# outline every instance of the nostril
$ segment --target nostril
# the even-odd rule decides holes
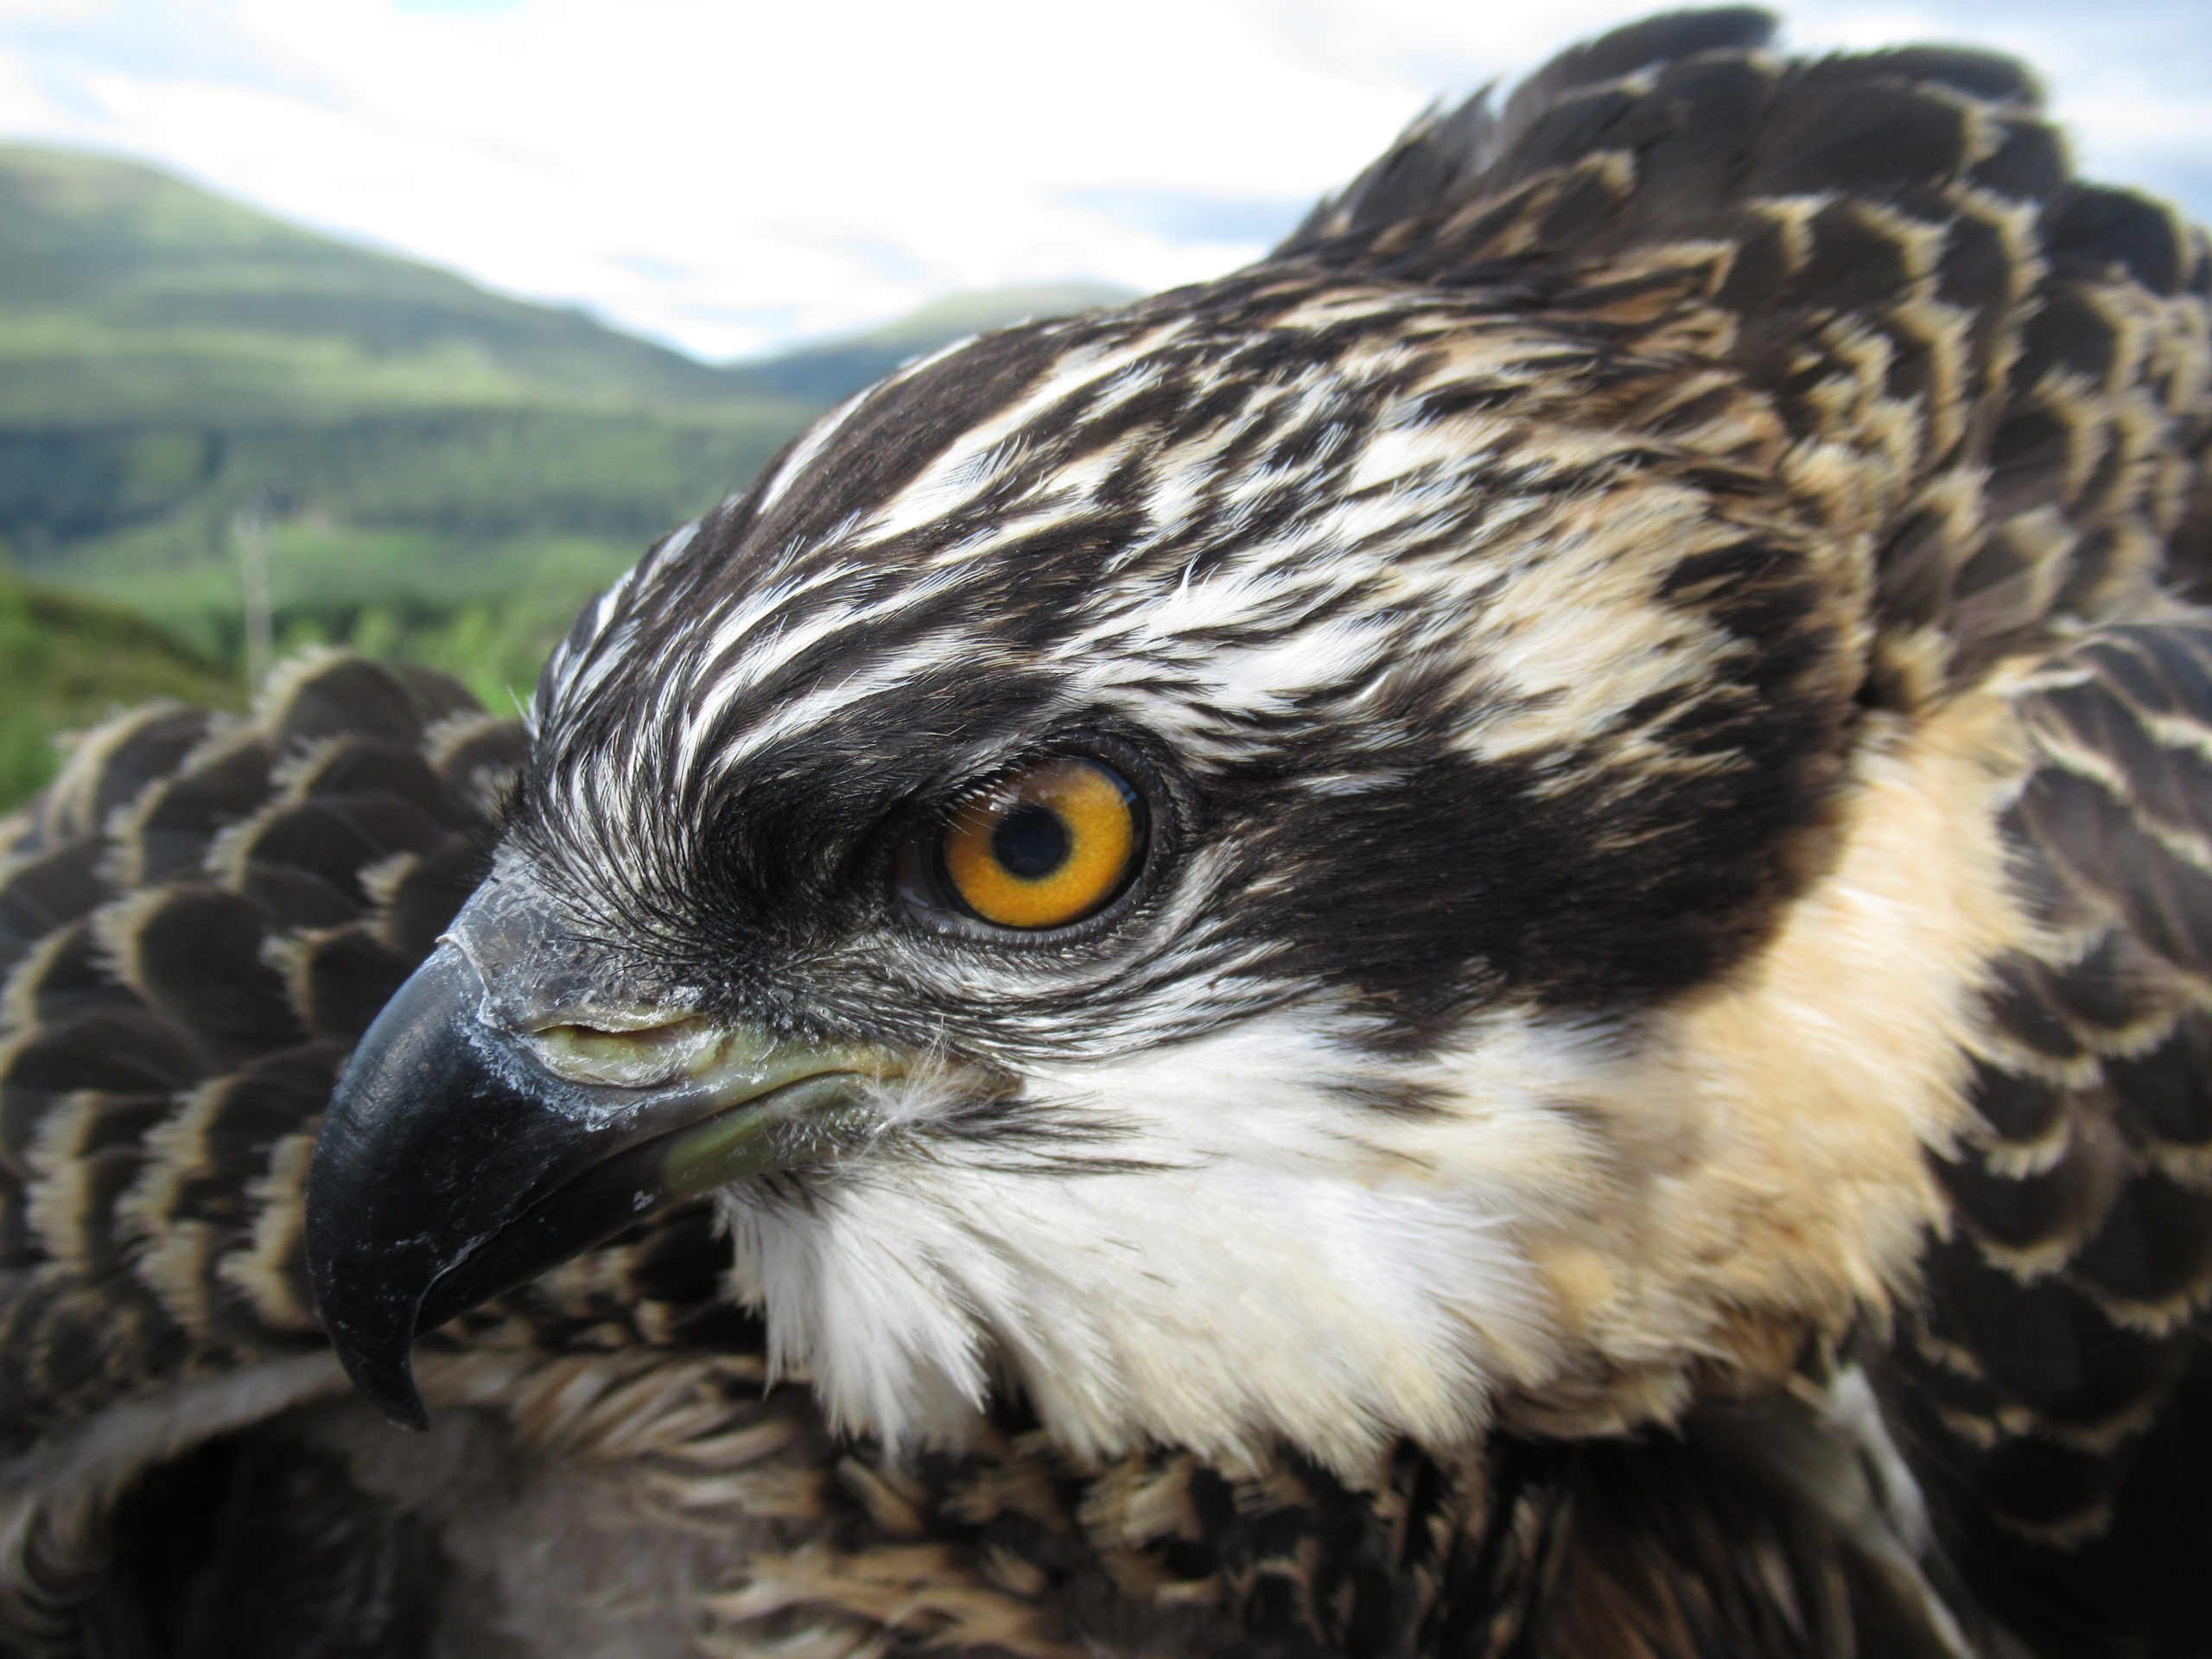
[[[715,1034],[709,1023],[693,1015],[651,1024],[563,1022],[525,1033],[524,1040],[548,1069],[571,1080],[625,1087],[647,1087],[666,1084],[692,1071],[713,1052]]]
[[[533,1034],[540,1036],[557,1036],[560,1040],[583,1043],[657,1044],[676,1039],[683,1033],[703,1023],[696,1017],[689,1017],[639,1026],[605,1026],[581,1021],[567,1021],[546,1027]]]

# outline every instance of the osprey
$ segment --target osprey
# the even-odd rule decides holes
[[[669,537],[582,617],[543,675],[526,740],[435,677],[331,656],[289,670],[244,723],[155,709],[95,733],[14,833],[4,897],[7,1484],[0,1618],[21,1653],[365,1654],[2173,1655],[2211,1650],[2212,619],[2188,596],[2212,549],[2212,269],[2202,238],[2151,200],[2075,181],[2023,70],[1962,49],[1778,58],[1762,13],[1665,16],[1567,53],[1504,99],[1426,118],[1259,265],[1116,311],[1011,328],[912,364],[822,419],[740,498]]]

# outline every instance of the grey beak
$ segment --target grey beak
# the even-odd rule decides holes
[[[893,1059],[861,1050],[809,1046],[686,1020],[684,1058],[674,1065],[635,1065],[626,1057],[654,1033],[634,1020],[518,1033],[487,1015],[498,1001],[471,955],[448,940],[403,986],[360,1042],[336,1090],[310,1171],[305,1233],[314,1290],[334,1349],[354,1383],[396,1423],[421,1429],[429,1419],[412,1374],[410,1351],[416,1337],[610,1238],[658,1205],[754,1174],[818,1163],[869,1131],[874,1118],[863,1105],[868,1082],[900,1069]]]

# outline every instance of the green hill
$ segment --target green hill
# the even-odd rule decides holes
[[[201,191],[150,167],[99,156],[6,145],[0,161],[0,403],[13,421],[73,422],[162,417],[213,401],[231,417],[320,418],[383,408],[550,406],[595,410],[729,404],[734,390],[730,374],[601,326],[581,313],[499,298],[448,273],[318,236]],[[95,353],[104,365],[96,383],[78,372]]]
[[[0,573],[0,811],[4,811],[46,780],[55,766],[59,735],[89,727],[116,709],[154,697],[171,697],[204,706],[238,707],[244,696],[238,676],[183,647],[162,630],[130,611],[22,582]]]
[[[391,596],[447,605],[505,593],[538,569],[581,599],[661,531],[737,489],[812,414],[911,355],[982,327],[1118,297],[1115,290],[1078,286],[965,296],[864,337],[754,364],[718,368],[609,328],[579,312],[499,297],[449,273],[307,232],[132,162],[36,148],[0,145],[0,534],[24,571],[156,607],[221,644],[212,620],[236,605],[228,563],[235,518],[251,510],[276,521],[280,604],[328,609]]]
[[[308,232],[131,161],[73,152],[0,144],[0,562],[40,587],[46,614],[70,592],[157,619],[200,665],[238,664],[244,634],[238,551],[243,523],[265,523],[279,646],[334,639],[410,654],[463,674],[489,702],[526,689],[544,652],[580,605],[658,534],[735,491],[812,415],[911,356],[979,329],[1124,298],[1120,291],[1083,283],[959,296],[869,334],[752,363],[716,367],[608,327],[578,311],[500,297],[445,271]],[[0,704],[0,751],[35,726],[39,754],[50,721],[21,720]]]
[[[0,147],[0,529],[23,564],[71,580],[106,578],[219,552],[232,512],[255,500],[283,518],[495,540],[551,532],[633,543],[728,490],[807,416],[811,405],[600,325],[579,313],[501,298],[444,272],[319,237],[213,196],[149,168],[104,156]],[[154,524],[115,556],[103,540]]]

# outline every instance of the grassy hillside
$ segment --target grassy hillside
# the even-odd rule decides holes
[[[56,738],[92,724],[116,709],[155,697],[170,697],[206,706],[236,707],[244,693],[236,673],[188,650],[136,613],[25,583],[0,572],[0,811],[14,804],[49,778],[57,760]]]
[[[718,368],[603,326],[580,312],[498,297],[449,273],[307,232],[133,162],[0,144],[0,558],[41,590],[44,616],[68,594],[161,621],[181,663],[236,667],[242,652],[240,525],[265,523],[278,643],[346,641],[414,655],[463,674],[490,702],[528,689],[537,663],[577,608],[655,537],[738,489],[810,416],[912,355],[982,328],[1119,299],[1117,291],[1084,284],[961,296],[868,334],[751,364]],[[0,753],[41,753],[50,724],[0,703]],[[69,662],[120,661],[130,653],[119,635]]]
[[[541,579],[570,610],[661,530],[720,499],[805,421],[814,405],[606,327],[579,313],[500,298],[447,273],[310,234],[130,162],[21,147],[0,147],[0,536],[25,574],[159,614],[211,653],[235,635],[234,525],[248,512],[276,524],[276,600],[326,632],[366,601],[416,612],[490,602]]]
[[[565,310],[493,296],[448,273],[306,232],[130,162],[19,146],[0,146],[0,531],[20,564],[59,580],[116,588],[151,577],[220,559],[235,513],[256,505],[280,519],[412,534],[425,563],[448,563],[480,544],[590,537],[629,557],[644,542],[737,488],[810,416],[912,355],[978,328],[1118,297],[1086,285],[963,297],[861,338],[736,368],[710,366]],[[397,544],[378,537],[361,547],[365,562],[389,561]]]
[[[230,419],[353,417],[379,408],[550,406],[602,410],[723,407],[745,392],[729,373],[603,327],[578,312],[502,299],[447,272],[320,237],[206,193],[151,168],[100,156],[0,145],[0,403],[11,423],[99,424],[207,407]],[[88,354],[102,362],[96,382],[79,372]]]

